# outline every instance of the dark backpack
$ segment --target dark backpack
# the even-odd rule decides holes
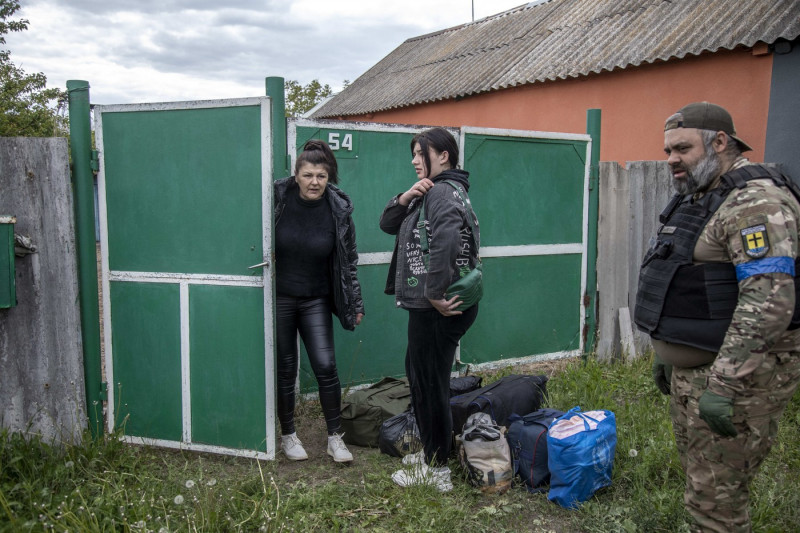
[[[524,416],[514,414],[509,419],[510,424],[507,435],[512,461],[514,476],[519,475],[530,493],[546,492],[547,489],[541,488],[549,484],[550,478],[550,471],[548,465],[547,431],[553,420],[563,415],[564,412],[554,409],[546,408],[535,411]]]
[[[409,409],[411,397],[410,389],[407,379],[401,379],[390,377],[385,377],[380,381],[367,388],[350,393],[342,402],[341,419],[341,426],[344,433],[343,440],[349,444],[368,447],[377,447],[379,443],[380,428],[384,421]]]
[[[530,375],[509,375],[491,384],[469,393],[456,396],[450,399],[451,412],[453,421],[453,428],[461,429],[470,415],[479,412],[489,413],[498,424],[508,427],[508,418],[513,413],[519,414],[532,412],[540,408],[546,388],[547,376],[543,375],[536,376]]]

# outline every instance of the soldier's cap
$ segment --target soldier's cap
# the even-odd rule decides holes
[[[684,106],[666,121],[664,131],[679,128],[693,128],[724,132],[739,143],[742,152],[753,150],[748,144],[736,136],[733,120],[730,114],[723,107],[707,102],[695,102]]]

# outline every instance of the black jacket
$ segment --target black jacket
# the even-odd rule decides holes
[[[358,313],[365,314],[360,285],[357,276],[358,252],[357,254],[355,226],[352,219],[353,205],[347,194],[334,185],[328,183],[325,196],[328,200],[335,223],[336,244],[330,264],[334,313],[338,316],[343,327],[349,330],[355,329],[355,320]],[[275,226],[277,227],[288,197],[298,186],[293,176],[273,182],[273,193]]]
[[[425,206],[429,238],[429,267],[424,267],[417,224],[422,201],[418,197],[407,206],[398,204],[399,195],[392,198],[385,208],[380,220],[380,227],[384,232],[397,236],[385,290],[386,294],[396,294],[396,306],[406,308],[433,308],[428,299],[437,300],[443,298],[447,287],[460,278],[461,269],[474,267],[477,263],[478,255],[469,222],[469,209],[463,205],[454,188],[442,182],[447,179],[460,183],[465,191],[469,190],[469,173],[459,169],[450,169],[444,171],[433,179],[435,186],[429,190],[425,197]]]

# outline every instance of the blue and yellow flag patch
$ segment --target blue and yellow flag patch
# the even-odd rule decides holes
[[[768,252],[770,247],[769,240],[765,224],[760,224],[741,229],[741,235],[744,251],[749,257],[756,258],[763,258]]]

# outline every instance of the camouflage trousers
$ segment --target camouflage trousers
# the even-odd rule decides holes
[[[735,397],[733,421],[739,435],[731,438],[719,436],[699,416],[699,399],[707,387],[710,365],[691,368],[674,368],[672,374],[670,410],[677,447],[686,477],[684,501],[687,510],[695,520],[695,530],[731,533],[751,531],[749,512],[749,485],[776,439],[779,419],[800,382],[800,352],[768,353],[763,364],[749,377],[747,392]]]

